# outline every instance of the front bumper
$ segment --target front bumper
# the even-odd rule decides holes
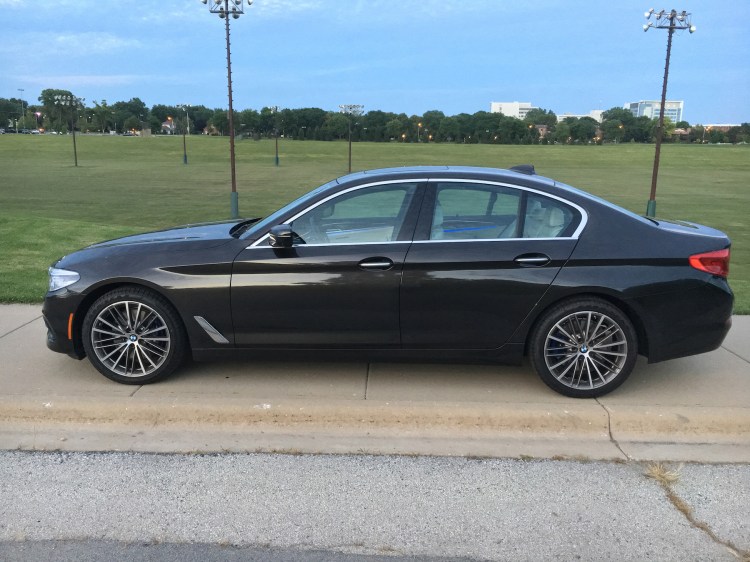
[[[45,324],[47,328],[47,347],[53,351],[66,354],[77,359],[83,359],[86,355],[83,349],[80,337],[80,329],[81,319],[77,318],[76,312],[81,301],[80,295],[73,295],[69,293],[53,294],[48,293],[45,298],[42,311]]]

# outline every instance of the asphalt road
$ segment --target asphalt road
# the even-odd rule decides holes
[[[98,560],[105,559],[228,560],[236,559],[349,561],[364,555],[399,560],[738,560],[725,543],[750,551],[750,528],[746,506],[750,504],[750,465],[672,465],[679,474],[671,501],[661,485],[644,476],[644,463],[478,459],[434,457],[237,454],[201,455],[166,455],[127,453],[0,452],[0,560]],[[717,537],[713,538],[676,508],[674,497],[688,505],[696,522],[703,522]]]

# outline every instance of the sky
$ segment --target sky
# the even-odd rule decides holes
[[[684,119],[693,124],[750,123],[750,0],[682,0],[676,5],[653,5],[646,0],[256,0],[239,19],[231,21],[234,109],[317,107],[335,112],[340,104],[364,104],[364,111],[379,110],[418,115],[433,109],[449,115],[489,110],[491,101],[522,101],[560,113],[582,114],[639,100],[660,98],[668,34],[666,30],[642,30],[648,8],[688,10],[698,31],[674,33],[667,100],[684,100]],[[92,106],[94,100],[112,103],[138,97],[149,106],[185,104],[227,108],[226,49],[224,23],[198,0],[0,0],[0,98],[20,97],[34,104],[44,88],[68,89]]]

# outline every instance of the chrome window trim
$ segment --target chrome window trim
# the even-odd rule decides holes
[[[354,242],[342,243],[302,244],[293,246],[294,247],[304,248],[321,247],[334,247],[357,246],[372,246],[393,245],[412,244],[412,241],[385,241],[381,242],[366,242],[358,243]],[[261,249],[274,248],[268,245],[258,246],[254,244],[246,248],[246,250]]]
[[[413,244],[452,243],[478,243],[482,242],[487,243],[497,243],[517,241],[551,241],[555,240],[566,241],[575,240],[578,238],[572,237],[560,237],[538,238],[504,238],[464,239],[460,239],[448,240],[444,239],[426,240],[416,240],[412,242]]]
[[[304,214],[331,200],[332,199],[351,192],[365,188],[383,185],[410,183],[424,183],[428,182],[428,178],[409,178],[411,179],[384,180],[355,186],[331,195],[311,206],[307,207],[289,219],[284,224],[289,224]],[[411,241],[385,241],[383,242],[355,243],[329,244],[304,244],[299,246],[309,247],[356,245],[360,245],[375,244],[379,245],[386,244],[411,243]],[[251,249],[258,246],[269,238],[271,232],[267,232],[255,242],[244,249]],[[266,245],[265,247],[271,247]]]
[[[521,190],[559,201],[578,210],[581,216],[580,224],[572,235],[568,237],[536,238],[525,238],[489,239],[445,240],[436,240],[414,241],[417,242],[464,242],[516,240],[553,240],[578,239],[588,221],[588,213],[581,207],[575,203],[556,195],[525,186],[503,182],[499,182],[488,180],[476,180],[460,178],[430,178],[427,183],[468,183],[480,185],[490,185],[504,187]]]

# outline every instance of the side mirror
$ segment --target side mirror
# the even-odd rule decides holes
[[[273,226],[269,234],[269,246],[276,248],[289,248],[293,246],[294,238],[294,233],[291,227],[286,224]]]

